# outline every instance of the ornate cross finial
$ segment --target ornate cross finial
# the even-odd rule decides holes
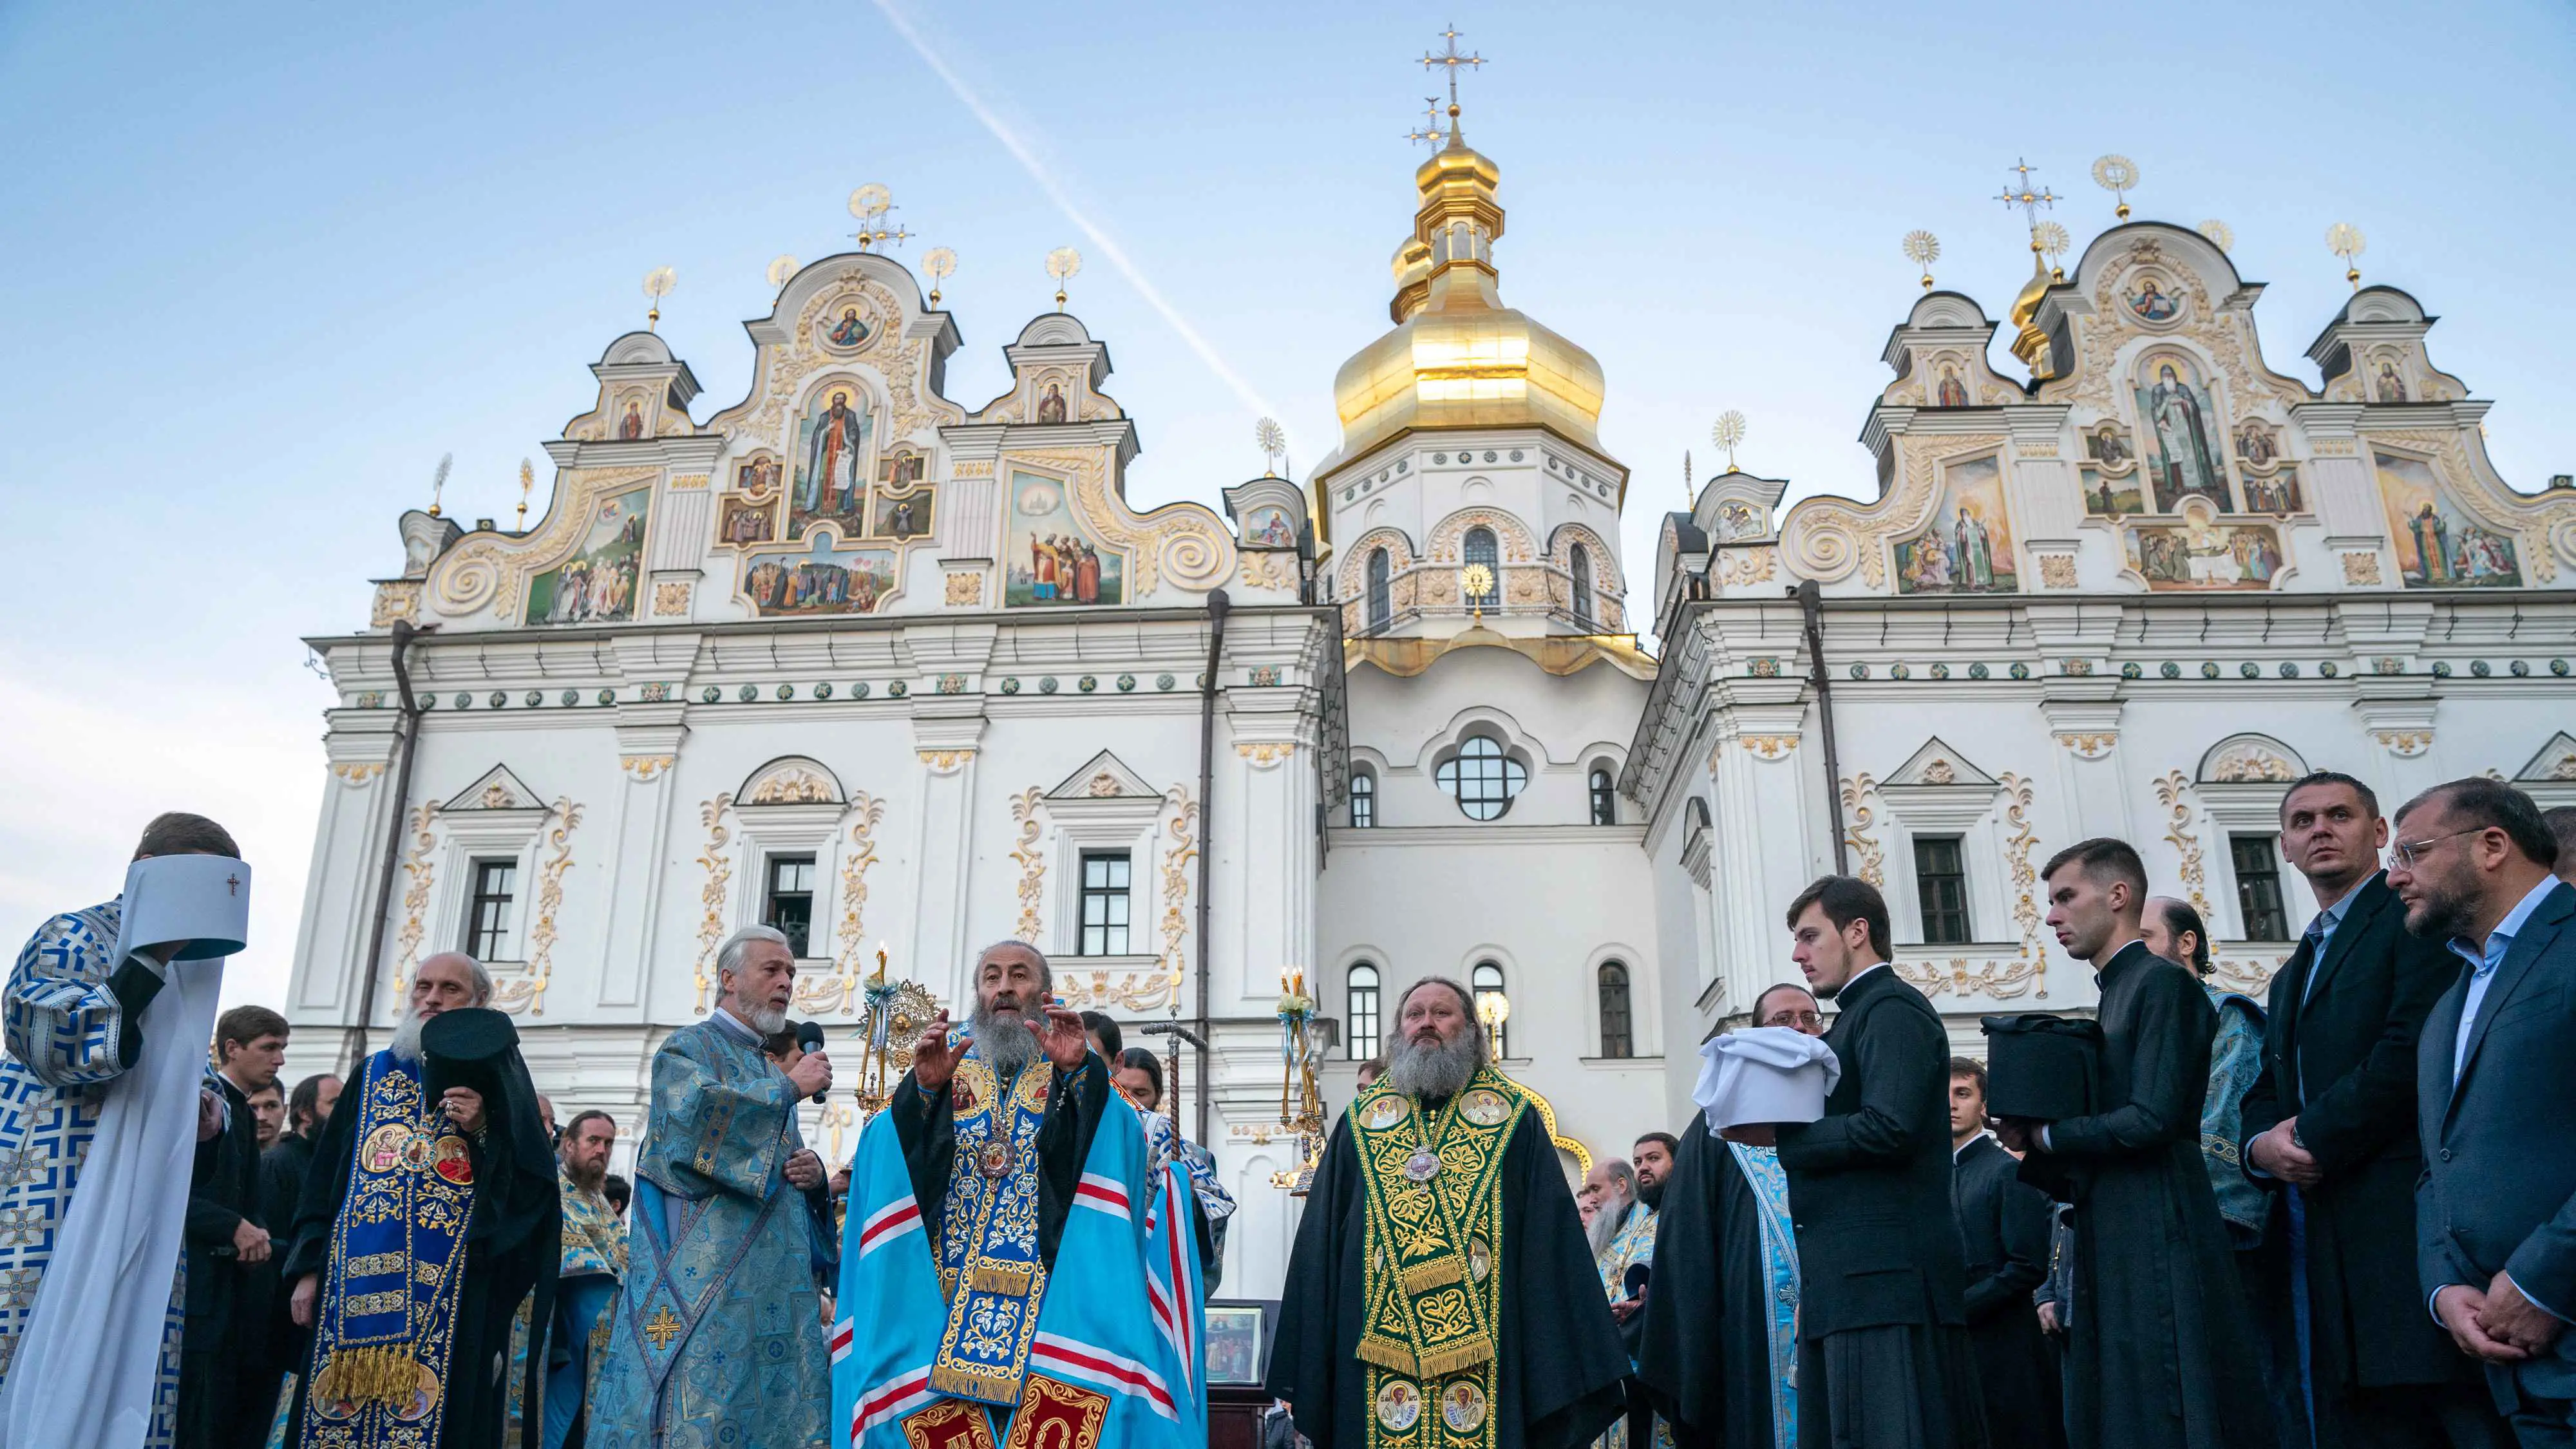
[[[891,203],[890,190],[881,184],[871,183],[854,190],[848,200],[848,211],[859,223],[859,230],[852,234],[860,251],[868,251],[872,245],[904,242],[911,237],[907,229],[887,224],[887,215],[897,208]]]
[[[1440,34],[1447,43],[1446,52],[1437,54],[1426,53],[1419,62],[1428,67],[1446,67],[1448,95],[1448,115],[1454,119],[1459,113],[1457,90],[1458,71],[1461,66],[1480,67],[1486,60],[1479,54],[1459,55],[1455,42],[1464,35],[1455,29],[1454,23]]]
[[[1426,119],[1421,129],[1408,134],[1406,139],[1410,142],[1426,144],[1434,152],[1446,143],[1448,133],[1440,127],[1440,103],[1438,97],[1426,97]]]
[[[2033,249],[2038,250],[2040,246],[2037,236],[2038,210],[2043,207],[2052,207],[2057,198],[2044,187],[2035,192],[2028,187],[2028,177],[2035,169],[2018,160],[2016,166],[2009,168],[2018,174],[2018,192],[2011,183],[1997,198],[2008,206],[2020,206],[2025,212],[2026,220],[2033,233]]]

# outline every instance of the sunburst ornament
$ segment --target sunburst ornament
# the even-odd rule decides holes
[[[1051,251],[1044,260],[1047,273],[1057,284],[1055,300],[1058,311],[1063,310],[1067,301],[1066,284],[1081,271],[1083,259],[1078,250],[1070,246],[1062,246]]]
[[[517,533],[526,533],[525,520],[534,481],[534,472],[532,459],[523,457],[519,470],[519,481],[522,495],[517,507]]]
[[[2126,156],[2106,153],[2093,163],[2091,175],[2100,187],[2114,192],[2117,203],[2114,214],[2123,222],[2130,217],[2130,209],[2125,200],[2125,191],[2136,187],[2140,178],[2138,166]]]
[[[1934,284],[1931,266],[1941,255],[1940,243],[1936,235],[1929,230],[1917,228],[1906,233],[1901,244],[1903,255],[1922,270],[1921,285],[1928,292]]]
[[[856,219],[867,221],[891,209],[891,190],[882,184],[870,183],[855,189],[850,195],[847,203],[849,214]]]
[[[2235,235],[2231,227],[2221,219],[2211,218],[2198,222],[2196,230],[2224,253],[2232,251]]]
[[[1493,569],[1482,561],[1466,564],[1460,572],[1460,583],[1475,618],[1480,620],[1485,601],[1494,595],[1495,577]]]
[[[1746,437],[1747,421],[1742,411],[1728,409],[1717,418],[1712,429],[1712,442],[1728,454],[1728,469],[1730,473],[1737,471],[1734,452]]]
[[[1284,429],[1275,418],[1264,416],[1257,421],[1255,427],[1255,441],[1259,449],[1270,462],[1269,476],[1277,476],[1278,461],[1286,454],[1287,444]]]
[[[773,289],[781,289],[799,268],[799,263],[792,254],[779,254],[768,265],[764,274]]]
[[[2330,252],[2347,262],[2347,280],[2357,292],[2360,276],[2355,259],[2366,250],[2366,239],[2360,228],[2348,222],[2338,222],[2331,225],[2326,232],[2326,241]]]
[[[2063,271],[2055,267],[2055,259],[2065,254],[2071,247],[2071,237],[2064,225],[2051,221],[2039,221],[2033,228],[2033,239],[2039,250],[2050,258],[2055,280],[2063,281]]]
[[[660,300],[674,290],[676,285],[676,272],[670,266],[661,266],[650,270],[643,278],[642,291],[652,301],[648,314],[648,331],[657,330]]]
[[[428,517],[438,518],[442,516],[443,487],[452,470],[453,452],[442,455],[433,473],[433,499],[428,511]]]
[[[932,279],[928,301],[935,308],[941,300],[940,284],[956,270],[957,256],[953,249],[942,246],[930,249],[922,255],[921,266],[923,273]]]

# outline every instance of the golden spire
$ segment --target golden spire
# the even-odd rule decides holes
[[[2009,316],[2018,331],[2010,350],[2031,369],[2035,379],[2045,380],[2054,375],[2049,370],[2049,339],[2034,321],[2053,279],[2045,254],[2049,242],[2042,234],[2038,212],[2041,207],[2052,207],[2057,198],[2045,187],[2034,192],[2028,185],[2029,174],[2036,169],[2017,159],[2018,193],[2010,183],[1997,200],[2024,209],[2034,263],[2033,276],[2014,300]]]
[[[2327,243],[2331,252],[2344,260],[2347,266],[2346,279],[2357,293],[2360,275],[2355,259],[2366,250],[2366,239],[2360,228],[2344,221],[2331,225],[2326,235]]]

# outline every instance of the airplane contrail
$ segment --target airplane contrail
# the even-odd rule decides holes
[[[1037,186],[1164,319],[1200,358],[1257,416],[1277,417],[1275,410],[1223,357],[1151,282],[1120,245],[1085,213],[1011,127],[938,55],[891,0],[871,0],[893,28],[981,124],[1010,152]]]

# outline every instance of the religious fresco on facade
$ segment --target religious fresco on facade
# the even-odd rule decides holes
[[[2384,355],[2377,358],[2370,379],[2371,400],[2376,403],[2405,403],[2411,400],[2409,391],[2395,359]]]
[[[723,497],[717,536],[718,543],[738,546],[769,542],[775,539],[776,499],[774,495],[756,497],[728,494]]]
[[[816,322],[817,339],[825,348],[838,352],[851,352],[865,347],[874,336],[875,326],[866,310],[854,302],[846,302],[826,308]]]
[[[2287,562],[2276,527],[2267,523],[2217,523],[2209,509],[2194,504],[2181,524],[2137,524],[2123,530],[2131,566],[2153,591],[2267,590]]]
[[[2220,513],[2234,510],[2220,453],[2217,415],[2200,372],[2189,359],[2170,352],[2158,352],[2145,358],[2133,387],[2155,513],[2178,513],[2184,497],[2204,497]]]
[[[2082,434],[2085,462],[2079,466],[2080,483],[2088,514],[2105,517],[2128,516],[2146,512],[2139,467],[2129,437],[2116,424],[2106,421]]]
[[[760,617],[780,617],[869,613],[897,586],[897,551],[887,547],[842,544],[832,531],[818,532],[802,550],[760,554],[747,562],[741,590]]]
[[[2407,587],[2518,587],[2523,583],[2514,538],[2476,525],[2446,497],[2430,464],[2418,457],[2374,451],[2374,462],[2401,575]]]
[[[1925,531],[1895,545],[1897,583],[1901,594],[2010,592],[2017,589],[2016,553],[2006,514],[1998,460],[1991,455],[1946,465],[1942,470],[1942,491]]]
[[[575,555],[531,579],[524,618],[531,624],[569,624],[629,621],[635,616],[643,542],[652,491],[649,484],[598,499]]]
[[[2175,295],[2162,289],[2160,281],[2154,276],[2143,276],[2136,282],[2134,290],[2124,295],[2122,301],[2131,315],[2140,322],[2154,324],[2170,322],[2180,314],[2181,302]]]
[[[735,473],[735,489],[746,494],[758,494],[776,490],[780,480],[780,463],[775,456],[765,451],[738,462]]]
[[[868,480],[867,457],[874,424],[864,396],[854,386],[834,385],[822,389],[797,422],[792,439],[794,460],[787,538],[802,538],[813,523],[832,521],[846,537],[862,533]]]
[[[1276,504],[1253,508],[1245,523],[1242,538],[1245,547],[1269,549],[1291,549],[1297,546],[1297,530],[1286,509]]]
[[[1933,389],[1934,406],[1946,408],[1970,406],[1970,395],[1956,364],[1944,363],[1939,369]]]
[[[905,541],[928,534],[933,529],[933,508],[936,489],[927,486],[900,496],[879,492],[872,503],[869,533],[875,537]]]
[[[1124,555],[1113,549],[1103,550],[1073,513],[1066,483],[1052,478],[1016,471],[1011,474],[1005,554],[1004,604],[1010,607],[1124,603]]]
[[[2286,515],[2305,512],[2297,466],[2282,462],[2269,472],[2259,472],[2249,467],[2242,470],[2242,488],[2246,512]]]

